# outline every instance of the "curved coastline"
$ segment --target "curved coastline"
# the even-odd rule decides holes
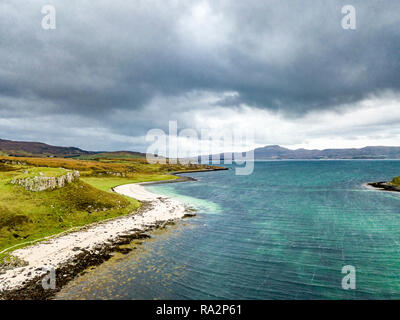
[[[178,177],[178,179],[165,180],[155,181],[151,181],[139,183],[137,184],[144,185],[152,185],[156,184],[173,183],[181,182],[194,181],[198,181],[195,178],[186,176],[181,176],[181,174],[196,173],[206,172],[215,171],[222,171],[229,170],[229,168],[225,167],[215,167],[217,168],[207,169],[198,170],[186,171],[179,171],[171,173],[169,174]]]
[[[114,252],[124,250],[119,247],[136,239],[149,238],[148,232],[157,228],[164,228],[167,224],[183,218],[193,216],[180,202],[165,196],[152,193],[144,189],[144,185],[193,181],[197,179],[180,175],[178,179],[128,184],[115,187],[113,191],[136,199],[142,202],[142,207],[131,214],[85,226],[79,230],[68,233],[12,252],[12,256],[24,262],[24,266],[15,267],[0,274],[0,299],[16,300],[21,299],[50,299],[67,283],[90,266],[96,266],[109,259]],[[43,289],[42,281],[51,269],[55,269],[56,289]],[[202,170],[178,172],[171,173],[175,175],[186,173],[225,170],[229,168],[215,168]]]

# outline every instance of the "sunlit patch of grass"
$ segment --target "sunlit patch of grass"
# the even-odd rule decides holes
[[[398,177],[393,178],[392,183],[398,186],[400,186],[400,176]]]
[[[126,184],[153,181],[169,180],[178,179],[178,176],[159,174],[151,174],[147,175],[143,174],[139,174],[135,176],[137,177],[132,176],[127,178],[113,177],[85,177],[81,179],[85,182],[101,190],[105,191],[109,191],[113,188],[117,186]]]
[[[19,243],[30,241],[65,231],[73,227],[81,226],[135,212],[140,206],[140,202],[117,194],[103,191],[83,182],[77,182],[69,184],[65,187],[51,191],[33,192],[28,191],[21,187],[7,184],[4,180],[0,180],[0,250]]]
[[[37,176],[54,177],[58,177],[66,174],[68,171],[67,169],[59,168],[38,167],[31,167],[31,168],[23,170],[23,172],[16,177],[20,179],[31,178]]]

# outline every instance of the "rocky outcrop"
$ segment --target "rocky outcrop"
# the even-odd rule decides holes
[[[389,191],[400,192],[400,187],[392,184],[391,182],[382,181],[380,182],[368,183],[368,185],[376,188],[382,190]]]
[[[115,172],[109,171],[107,172],[98,172],[97,175],[100,176],[112,176],[121,177],[125,177],[127,176],[126,173],[122,172]]]
[[[57,177],[37,176],[30,178],[20,178],[16,177],[10,182],[13,184],[23,186],[26,190],[34,192],[42,191],[47,190],[51,190],[64,187],[67,184],[79,179],[79,171],[71,171],[63,175]]]

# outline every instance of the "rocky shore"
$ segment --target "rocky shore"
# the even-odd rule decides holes
[[[119,246],[130,243],[134,239],[149,238],[148,232],[156,228],[163,227],[175,221],[186,217],[193,216],[182,204],[175,200],[148,192],[141,186],[136,183],[115,188],[116,192],[138,199],[144,204],[140,209],[130,215],[84,227],[78,231],[59,236],[49,240],[27,247],[13,251],[12,256],[19,264],[0,270],[0,299],[49,299],[69,281],[88,267],[97,265],[110,258],[114,252],[124,250]],[[55,289],[45,289],[42,283],[43,279],[49,274],[49,270],[55,270]]]
[[[136,239],[143,239],[151,237],[144,231],[149,231],[153,228],[150,227],[145,230],[132,231],[131,233],[123,234],[111,242],[98,245],[90,249],[76,247],[75,251],[80,251],[76,256],[69,261],[58,266],[55,271],[55,289],[45,289],[42,283],[43,279],[49,271],[43,271],[43,268],[38,268],[27,266],[19,272],[25,272],[26,275],[32,274],[32,278],[20,283],[22,286],[8,287],[2,292],[0,290],[0,299],[9,300],[43,300],[50,299],[66,284],[89,267],[96,266],[111,258],[115,252],[127,249],[120,249],[121,245],[127,244]],[[46,270],[54,266],[44,266]],[[154,228],[158,227],[160,225],[155,225]]]
[[[377,182],[367,183],[368,186],[371,186],[378,189],[386,191],[399,192],[400,192],[400,187],[395,185],[390,182],[384,181],[380,182]]]

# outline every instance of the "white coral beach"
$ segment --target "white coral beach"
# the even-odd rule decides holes
[[[151,202],[150,206],[140,212],[99,223],[86,227],[81,230],[56,237],[46,241],[27,247],[13,251],[12,255],[26,262],[26,266],[9,270],[0,275],[0,294],[22,288],[28,283],[45,275],[51,267],[57,269],[66,267],[75,263],[78,256],[84,251],[96,254],[99,247],[116,242],[120,237],[140,231],[144,231],[161,223],[182,218],[185,214],[185,207],[179,202],[170,198],[149,192],[142,186],[138,184],[129,184],[114,188],[115,192],[134,198],[141,201]]]

